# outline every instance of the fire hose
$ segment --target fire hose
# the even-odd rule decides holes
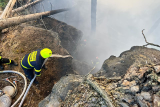
[[[34,81],[36,77],[36,74],[33,79],[31,81],[25,93],[25,94],[22,99],[20,103],[19,107],[21,107],[26,97],[28,92]],[[70,55],[61,56],[63,55],[61,55],[53,54],[49,57],[59,57],[64,58],[69,57],[74,58]],[[48,59],[49,58],[46,58],[42,65],[43,68],[43,66],[46,62]]]
[[[24,83],[24,88],[21,94],[17,100],[16,99],[16,103],[15,101],[14,104],[10,107],[13,107],[17,104],[24,94],[26,90],[27,86],[27,81],[25,76],[21,73],[16,71],[10,70],[3,70],[5,71],[0,71],[0,73],[15,73],[21,75],[23,77],[25,84]]]

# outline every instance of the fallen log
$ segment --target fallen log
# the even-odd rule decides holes
[[[15,17],[4,19],[0,20],[0,30],[5,29],[3,28],[7,28],[11,26],[18,25],[18,24],[33,20],[40,18],[46,17],[51,15],[59,13],[65,11],[69,10],[67,9],[57,9],[59,10],[55,10],[44,12],[38,13],[26,15]]]
[[[8,18],[12,11],[13,7],[16,2],[16,0],[10,0],[2,13],[0,17],[0,19],[3,19]]]
[[[21,12],[22,11],[30,6],[32,6],[44,0],[36,0],[36,1],[29,3],[23,6],[19,7],[16,9],[12,10],[12,14]]]

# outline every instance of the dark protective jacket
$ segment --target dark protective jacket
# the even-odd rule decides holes
[[[21,61],[21,64],[23,68],[28,69],[34,69],[35,70],[35,74],[38,76],[42,73],[40,73],[42,65],[45,59],[41,57],[43,56],[40,55],[40,51],[43,49],[38,49],[38,50],[31,52],[33,53],[27,54],[25,55]]]
[[[0,65],[5,63],[6,64],[11,64],[12,60],[11,60],[7,58],[0,58]]]

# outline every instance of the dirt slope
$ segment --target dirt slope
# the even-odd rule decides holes
[[[58,34],[54,32],[40,28],[35,27],[31,26],[28,26],[25,24],[13,28],[15,29],[10,31],[10,32],[3,35],[3,39],[0,44],[2,48],[0,50],[2,52],[2,56],[5,57],[15,60],[19,65],[18,67],[11,66],[5,65],[5,69],[15,70],[23,73],[24,75],[23,71],[20,66],[20,61],[24,55],[33,51],[37,49],[49,48],[52,50],[53,54],[58,54],[65,55],[69,54],[67,50],[62,47]],[[42,76],[37,78],[39,82],[40,83],[38,87],[34,85],[32,87],[24,103],[24,107],[26,107],[29,103],[29,107],[30,106],[36,107],[40,101],[44,98],[50,93],[53,86],[61,77],[65,75],[73,72],[71,65],[72,63],[72,59],[68,58],[63,59],[61,58],[51,58],[47,61],[46,65],[48,69],[46,70],[42,70]],[[0,76],[0,84],[0,89],[2,89],[5,85],[9,85],[8,83],[3,81],[2,79],[12,75],[6,74],[1,74]],[[18,82],[18,88],[19,90],[17,96],[12,100],[15,101],[22,91],[23,85],[23,83]],[[21,78],[18,75],[17,79],[23,82]]]

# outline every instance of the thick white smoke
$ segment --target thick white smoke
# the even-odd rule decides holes
[[[82,42],[85,38],[86,42],[86,46],[84,47],[79,47],[79,51],[80,50],[77,54],[77,58],[78,58],[91,64],[90,60],[95,59],[95,57],[99,57],[100,59],[100,64],[101,66],[105,59],[112,55],[119,56],[120,53],[131,48],[133,46],[139,45],[141,46],[145,44],[145,42],[141,33],[142,29],[146,29],[145,30],[144,32],[147,38],[148,42],[151,42],[160,45],[159,41],[160,39],[160,33],[159,29],[160,15],[159,11],[160,9],[160,0],[97,0],[97,27],[96,36],[94,36],[90,33],[91,27],[91,0],[51,0],[47,1],[45,0],[45,1],[41,3],[44,5],[44,10],[42,5],[38,5],[36,6],[41,6],[41,11],[45,11],[53,9],[65,8],[72,7],[73,9],[67,12],[62,13],[52,16],[53,17],[75,27],[83,32],[83,37]],[[52,6],[50,4],[51,2]]]

